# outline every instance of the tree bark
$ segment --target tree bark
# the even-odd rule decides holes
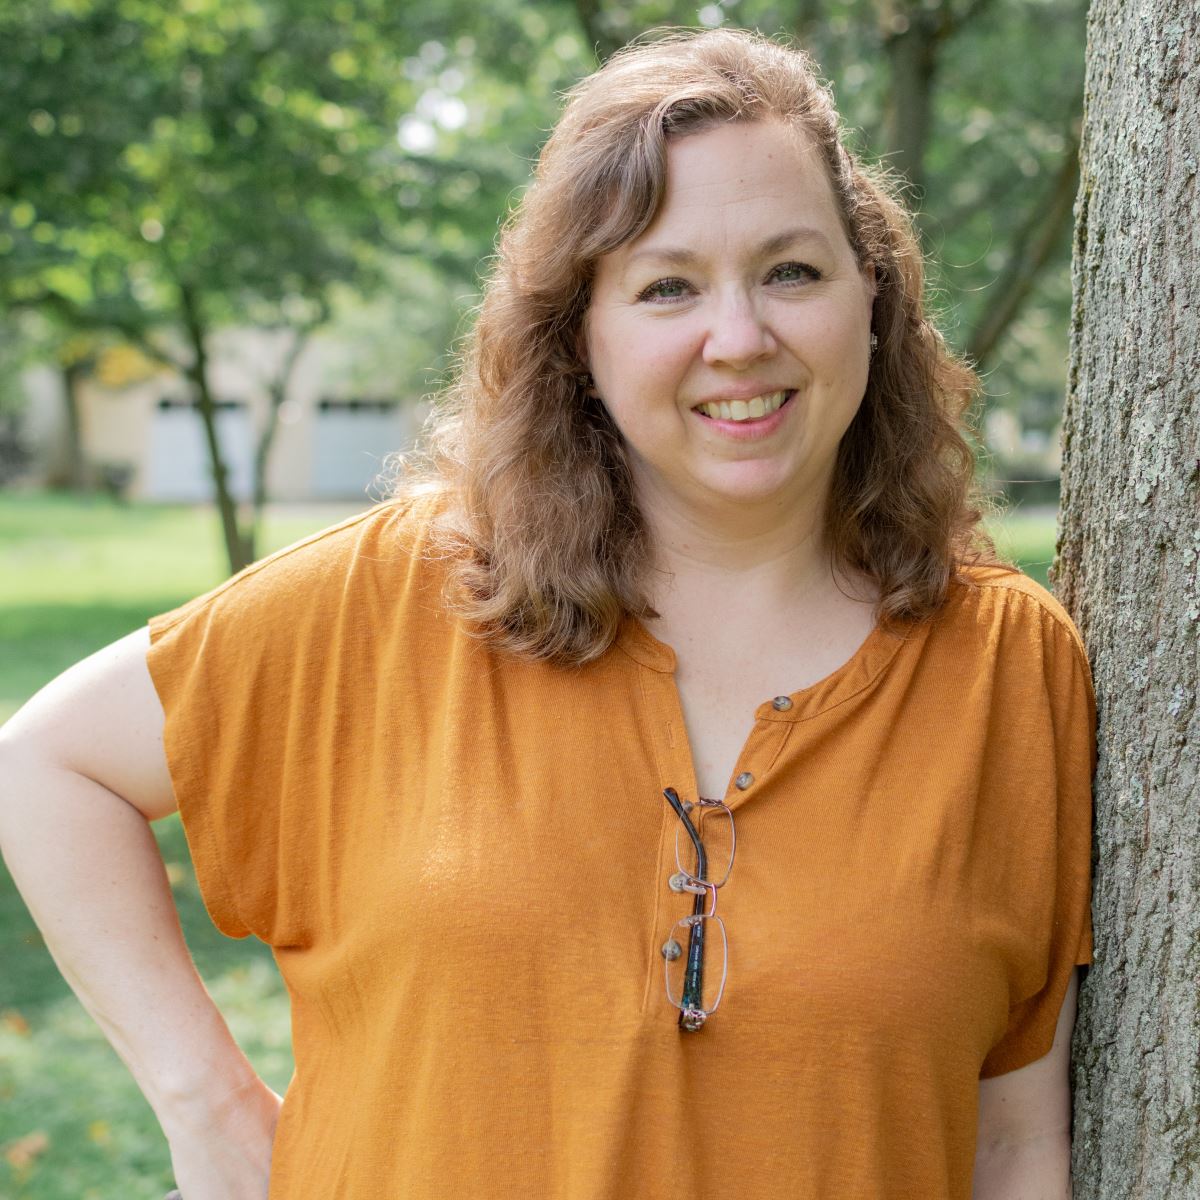
[[[1087,81],[1073,267],[1074,300],[1064,433],[1062,510],[1053,585],[1081,629],[1092,661],[1099,711],[1094,895],[1095,960],[1081,991],[1074,1045],[1075,1122],[1073,1168],[1076,1200],[1155,1200],[1200,1195],[1200,827],[1198,664],[1200,641],[1200,414],[1195,387],[1200,368],[1196,278],[1200,268],[1197,174],[1200,152],[1200,47],[1193,0],[1094,0],[1089,16]]]
[[[250,527],[245,539],[251,561],[257,554],[257,548],[262,543],[263,521],[268,495],[268,472],[270,457],[279,425],[280,412],[286,400],[296,365],[315,329],[329,318],[328,307],[322,306],[320,316],[312,322],[294,330],[291,344],[285,353],[279,367],[268,383],[269,406],[257,443],[254,462],[253,499]]]
[[[586,40],[595,54],[598,63],[602,63],[624,44],[625,38],[615,35],[605,20],[605,14],[601,0],[575,0],[575,9]]]
[[[925,154],[930,135],[934,84],[940,48],[947,34],[945,6],[940,3],[928,7],[905,0],[883,0],[879,15],[884,54],[888,64],[889,82],[884,115],[884,144],[889,163],[905,176],[913,187],[917,205],[923,200],[925,184]]]

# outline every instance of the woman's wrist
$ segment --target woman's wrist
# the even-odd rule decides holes
[[[196,1093],[170,1112],[162,1126],[167,1138],[176,1186],[187,1200],[262,1200],[267,1195],[276,1131],[283,1100],[256,1076],[239,1087],[223,1092]]]
[[[264,1118],[272,1118],[281,1103],[280,1097],[259,1078],[247,1060],[242,1055],[240,1063],[226,1064],[224,1069],[176,1077],[155,1089],[155,1095],[146,1095],[168,1140],[188,1137],[217,1128],[245,1123],[247,1117],[256,1114]]]

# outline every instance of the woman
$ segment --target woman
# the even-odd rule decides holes
[[[186,1200],[264,1196],[311,1197],[953,1197],[1061,1196],[1069,1185],[1069,1052],[1078,965],[1090,962],[1089,873],[1094,706],[1085,652],[1067,615],[1043,588],[996,559],[979,528],[961,419],[976,382],[923,315],[921,262],[910,220],[882,182],[843,149],[833,105],[803,54],[743,32],[672,35],[629,48],[576,88],[508,227],[458,382],[438,415],[425,468],[408,472],[392,501],[280,553],[66,673],[6,729],[4,850],[64,972],[127,1061],[161,1120]],[[254,1076],[190,967],[146,822],[180,807],[207,907],[225,933],[269,942],[292,995],[296,1071],[284,1104]]]

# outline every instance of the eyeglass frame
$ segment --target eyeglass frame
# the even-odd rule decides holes
[[[732,811],[721,801],[700,799],[698,804],[684,804],[674,788],[665,788],[663,794],[684,824],[696,852],[696,873],[686,872],[676,856],[680,871],[689,882],[684,882],[681,889],[694,893],[693,913],[675,924],[686,923],[690,926],[687,959],[679,1004],[672,999],[669,980],[670,964],[666,963],[667,995],[669,1001],[680,1010],[679,1027],[684,1032],[698,1031],[717,1008],[723,995],[728,969],[728,944],[723,920],[716,915],[716,890],[728,881],[736,850],[736,835]],[[690,808],[725,809],[729,817],[731,840],[729,868],[719,884],[707,880],[707,854],[701,837],[688,814]],[[725,972],[715,1002],[709,1010],[698,1005],[703,975],[704,927],[707,918],[717,921],[725,942]],[[706,912],[706,897],[711,895],[711,908]]]

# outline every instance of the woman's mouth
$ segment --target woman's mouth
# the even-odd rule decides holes
[[[697,406],[694,410],[704,418],[715,423],[753,426],[758,422],[767,420],[787,404],[795,394],[795,390],[782,390],[777,392],[755,397],[750,400],[715,401]]]

